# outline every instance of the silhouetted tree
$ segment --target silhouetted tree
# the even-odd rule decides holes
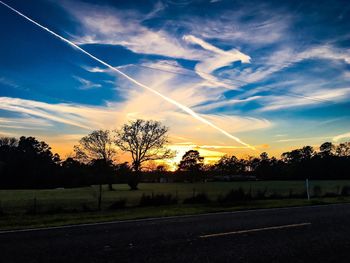
[[[0,160],[3,164],[2,178],[1,181],[2,187],[15,188],[24,188],[31,187],[40,188],[53,187],[58,184],[56,176],[58,172],[60,159],[58,155],[51,152],[51,148],[45,142],[36,140],[34,137],[26,137],[22,136],[19,140],[12,138],[1,138],[0,143]]]
[[[96,183],[93,179],[88,165],[72,158],[73,157],[68,157],[66,160],[61,163],[61,176],[62,186],[67,187],[75,187],[91,185],[91,184]]]
[[[189,172],[191,176],[191,180],[192,182],[196,181],[196,179],[201,171],[204,163],[204,157],[200,156],[199,152],[196,150],[188,150],[183,156],[178,166],[178,170],[181,171]]]
[[[320,156],[322,157],[326,157],[330,156],[334,154],[334,148],[335,148],[333,144],[330,142],[327,142],[323,143],[320,147]]]
[[[102,181],[104,176],[103,172],[108,171],[110,166],[113,162],[116,154],[116,150],[113,145],[113,138],[109,130],[97,130],[80,139],[79,144],[74,146],[75,158],[80,161],[93,164],[97,161],[101,170],[94,169],[95,172],[100,174]],[[108,173],[109,183],[109,190],[114,189],[112,188],[113,178],[112,173]],[[101,169],[104,164],[105,168]]]
[[[335,151],[337,156],[344,157],[349,157],[350,155],[350,142],[344,142],[346,143],[341,143],[337,146]]]
[[[0,137],[0,147],[16,147],[18,146],[18,142],[17,138],[11,137]]]
[[[234,155],[230,156],[224,155],[219,160],[214,166],[214,169],[220,172],[222,175],[227,174],[238,174],[243,172],[245,168],[245,165],[235,156]]]
[[[125,124],[121,129],[116,131],[116,138],[115,143],[122,150],[131,154],[132,160],[132,167],[134,171],[133,175],[130,176],[129,185],[132,190],[137,190],[142,164],[147,161],[165,159],[173,157],[173,152],[165,147],[168,142],[168,138],[167,136],[168,128],[164,126],[158,121],[147,121],[139,119],[128,124]]]

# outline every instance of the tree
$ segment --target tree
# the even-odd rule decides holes
[[[241,163],[236,156],[232,155],[232,156],[223,155],[215,165],[215,169],[221,172],[222,174],[227,173],[236,174],[242,172],[242,170],[244,170]]]
[[[188,150],[183,156],[178,166],[178,170],[181,171],[190,172],[191,176],[191,181],[194,182],[201,171],[204,163],[204,157],[201,157],[198,151],[196,150]]]
[[[333,155],[334,149],[335,148],[333,144],[330,142],[327,142],[323,143],[320,147],[320,153],[321,157],[328,157]]]
[[[84,137],[80,139],[79,144],[74,146],[75,158],[83,162],[93,164],[97,161],[99,167],[105,166],[102,170],[102,167],[99,171],[95,169],[96,173],[102,173],[106,171],[110,171],[110,167],[113,162],[115,158],[116,152],[115,148],[113,145],[113,137],[110,131],[106,130],[97,130]],[[112,174],[108,174],[108,180],[109,190],[112,190]],[[100,185],[102,184],[102,179],[103,174],[99,174],[101,178]]]
[[[0,147],[17,147],[18,145],[18,140],[16,138],[12,137],[0,137]]]
[[[349,157],[350,155],[350,142],[343,142],[345,143],[340,143],[336,148],[336,155],[342,157]]]
[[[162,125],[160,122],[148,120],[148,121],[138,119],[137,120],[124,125],[121,129],[116,131],[116,138],[115,143],[122,151],[130,153],[132,158],[132,166],[134,173],[130,176],[129,185],[132,190],[137,190],[137,187],[143,162],[170,158],[174,156],[174,154],[171,150],[166,148],[166,144],[169,142],[167,134],[168,128]]]
[[[261,162],[262,161],[268,161],[269,159],[268,153],[266,152],[262,152],[260,155]]]
[[[1,187],[14,188],[26,188],[30,187],[41,188],[53,187],[57,185],[55,177],[59,168],[58,164],[60,163],[59,155],[52,153],[49,145],[42,141],[38,141],[36,138],[23,136],[18,139],[7,137],[2,137],[0,140],[0,162],[2,162],[2,170],[1,174],[3,177],[1,181]]]

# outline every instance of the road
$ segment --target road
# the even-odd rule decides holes
[[[294,262],[350,262],[350,204],[278,209],[272,209],[227,213],[145,220],[137,220],[125,222],[118,222],[26,231],[0,232],[0,262],[119,262]]]

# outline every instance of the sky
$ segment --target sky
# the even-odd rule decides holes
[[[278,158],[282,152],[306,145],[317,146],[326,141],[337,143],[350,140],[350,5],[345,1],[245,1],[215,0],[110,1],[36,0],[31,1],[3,0],[2,1],[70,42],[63,41],[4,6],[0,3],[0,136],[34,136],[46,142],[63,157],[69,155],[80,138],[97,129],[115,129],[128,122],[139,118],[157,120],[169,127],[170,148],[178,152],[175,162],[188,150],[197,149],[208,160],[215,160],[226,153],[241,157],[256,156],[265,151]],[[103,63],[82,52],[79,48],[92,55]]]

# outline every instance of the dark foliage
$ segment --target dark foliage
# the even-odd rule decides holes
[[[118,200],[113,202],[109,207],[110,210],[116,210],[121,209],[126,207],[126,201],[128,200],[124,199],[120,199]]]
[[[320,186],[316,185],[313,187],[313,196],[316,197],[321,197],[322,195],[322,190]]]
[[[252,199],[250,193],[245,193],[245,192],[242,187],[237,189],[233,189],[229,191],[226,195],[218,197],[218,202],[221,203],[233,203],[242,201],[246,201]]]
[[[210,203],[210,200],[207,194],[205,193],[200,193],[191,197],[184,199],[183,203],[186,204],[201,204]]]
[[[1,164],[0,173],[0,188],[48,188],[58,186],[58,179],[60,158],[57,154],[53,154],[50,147],[45,142],[41,142],[32,137],[26,137],[22,136],[18,141],[16,139],[0,138],[0,160]],[[11,141],[11,143],[7,143],[3,141]]]
[[[57,154],[53,154],[48,144],[39,141],[33,137],[26,137],[22,136],[19,140],[7,137],[0,138],[0,189],[37,189],[62,187],[66,188],[88,186],[95,184],[109,184],[121,182],[127,175],[130,169],[126,163],[115,165],[109,160],[99,159],[92,160],[88,163],[84,163],[70,157],[62,162]]]
[[[143,194],[140,199],[139,205],[142,206],[155,206],[178,204],[178,199],[170,194],[155,194],[149,195]]]
[[[95,184],[108,184],[111,190],[114,183],[130,183],[133,189],[137,189],[138,182],[186,182],[204,181],[262,180],[303,180],[307,178],[311,180],[324,180],[350,179],[350,142],[334,145],[328,141],[319,147],[319,151],[315,151],[310,145],[281,154],[281,159],[271,158],[265,152],[258,157],[251,157],[247,159],[239,159],[234,156],[224,156],[215,165],[204,165],[203,159],[197,151],[191,150],[185,154],[176,172],[171,172],[160,169],[145,172],[134,168],[126,163],[114,164],[110,158],[90,159],[88,163],[72,157],[61,162],[59,155],[52,153],[50,146],[44,142],[32,137],[23,137],[18,138],[0,137],[0,189],[51,188],[62,187],[66,188],[88,186]],[[269,198],[265,192],[261,191],[256,194],[259,199]],[[339,188],[337,195],[349,195],[348,190]],[[313,192],[316,197],[322,194],[316,186]],[[289,197],[298,199],[300,195],[290,192]],[[113,149],[107,152],[108,156],[113,156]],[[241,199],[237,195],[235,199]]]
[[[343,186],[341,190],[341,195],[344,196],[349,196],[350,194],[350,186]]]

